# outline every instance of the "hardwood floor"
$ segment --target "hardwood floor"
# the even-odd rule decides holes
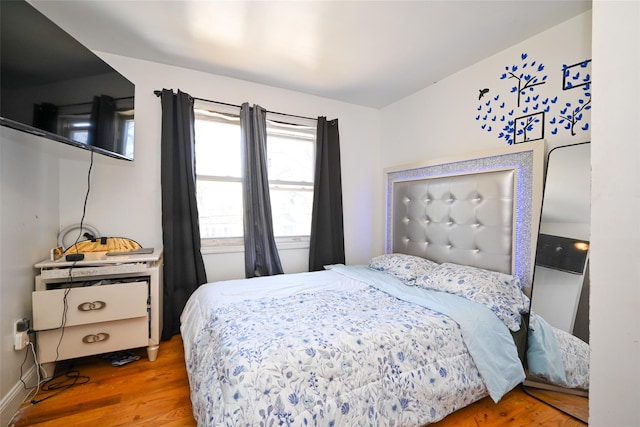
[[[79,374],[91,378],[86,384],[74,386],[48,399],[34,405],[25,402],[9,426],[98,426],[102,427],[115,426],[196,426],[192,415],[188,381],[186,374],[181,337],[176,335],[171,341],[161,342],[157,360],[153,362],[148,361],[145,348],[134,350],[142,359],[120,367],[113,367],[104,359],[99,356],[87,357],[58,363],[57,372],[67,369],[77,370]],[[56,393],[56,391],[45,392],[40,391],[34,399],[41,400]]]
[[[119,367],[113,367],[104,359],[98,356],[90,357],[59,363],[58,372],[75,369],[80,376],[89,377],[89,381],[62,391],[40,391],[35,397],[41,403],[31,404],[32,397],[23,404],[9,427],[32,426],[97,426],[104,427],[127,426],[196,426],[192,413],[181,338],[175,335],[172,340],[161,343],[158,359],[154,362],[148,362],[144,348],[135,351],[142,357],[138,361]],[[570,417],[524,393],[520,387],[507,394],[497,405],[489,397],[465,408],[432,425],[436,427],[497,426],[586,426],[582,422]]]

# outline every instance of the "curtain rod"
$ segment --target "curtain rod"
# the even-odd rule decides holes
[[[57,107],[64,108],[69,107],[73,107],[86,105],[90,105],[94,102],[80,102],[80,103],[58,105],[55,106]],[[128,97],[111,98],[115,101],[118,101],[130,99],[134,99],[134,96],[126,96]]]
[[[285,116],[309,120],[317,120],[317,118],[313,118],[304,116],[295,115],[291,114],[272,111],[267,110],[267,112],[274,114]],[[200,98],[192,97],[195,100],[203,101],[232,107],[241,108],[240,105],[233,104],[217,101]],[[154,93],[157,97],[161,97],[162,91],[160,90],[155,90]]]

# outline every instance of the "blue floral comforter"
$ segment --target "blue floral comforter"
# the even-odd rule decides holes
[[[337,266],[331,270],[215,283],[201,286],[188,301],[182,316],[182,332],[194,414],[199,426],[408,426],[432,423],[490,393],[496,401],[503,393],[488,390],[484,377],[496,374],[497,368],[477,368],[488,362],[474,360],[467,349],[463,336],[470,333],[456,321],[439,311],[425,307],[420,295],[409,295],[408,301],[401,300],[402,283],[384,273],[371,271],[376,283],[368,284],[370,274],[351,267]],[[471,321],[483,327],[471,341],[489,340],[502,323]],[[523,379],[524,372],[496,380],[505,392]],[[501,354],[516,353],[512,342],[492,351]],[[383,290],[388,279],[391,290]]]

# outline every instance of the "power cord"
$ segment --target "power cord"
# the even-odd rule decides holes
[[[23,369],[28,357],[29,351],[25,352],[25,356],[21,365],[20,366],[20,382],[22,383],[25,390],[30,390],[36,387],[36,391],[34,396],[38,393],[41,381],[40,372],[40,366],[37,360],[36,352],[35,351],[35,347],[31,341],[27,344],[31,349],[36,367],[37,379],[36,386],[30,387],[26,384],[23,378],[24,374]]]
[[[31,342],[33,352],[38,372],[38,387],[31,401],[32,404],[36,404],[51,398],[76,385],[85,384],[90,381],[90,377],[80,375],[77,370],[68,370],[65,374],[55,375],[50,379],[44,382],[41,388],[40,372],[40,365],[37,360],[35,351]],[[69,267],[67,280],[63,298],[63,307],[60,327],[61,333],[56,348],[56,357],[53,363],[57,362],[60,356],[60,348],[64,335],[66,325],[68,309],[68,295],[73,285],[73,270],[79,260],[74,260]],[[87,189],[84,200],[82,214],[79,227],[79,233],[74,243],[76,254],[78,254],[78,243],[83,235],[82,231],[86,213],[87,204],[91,188],[91,173],[94,162],[94,152],[91,150],[90,159],[90,163],[87,175]],[[57,391],[57,392],[44,398],[37,400],[36,397],[40,389],[43,391]],[[63,381],[57,381],[62,377]],[[21,367],[21,378],[22,376],[22,365]]]
[[[73,245],[75,249],[76,254],[79,254],[78,247],[77,245],[83,235],[83,229],[86,212],[87,204],[89,196],[91,189],[91,174],[93,166],[94,160],[94,153],[95,152],[91,151],[90,158],[90,163],[87,175],[87,189],[84,200],[82,214],[79,226],[79,232]],[[75,266],[78,260],[74,260],[70,268],[69,267],[68,283],[72,284],[72,270]]]
[[[68,270],[67,286],[63,296],[63,310],[60,327],[61,331],[61,335],[56,348],[56,357],[55,361],[57,361],[59,357],[59,350],[64,334],[68,309],[68,296],[73,284],[73,275],[72,273],[78,261],[74,260]],[[90,151],[90,163],[87,175],[87,189],[84,200],[82,214],[79,226],[79,232],[73,245],[77,255],[78,253],[78,247],[77,245],[80,239],[83,235],[82,231],[86,213],[87,204],[91,188],[91,173],[94,161],[94,152]]]
[[[40,399],[36,399],[37,391],[31,400],[30,403],[34,405],[54,397],[69,389],[74,386],[86,384],[90,381],[90,377],[82,375],[76,370],[69,369],[63,374],[57,375],[44,382],[41,388],[42,391],[56,391],[56,392]]]
[[[32,405],[36,404],[54,397],[74,386],[86,384],[90,381],[90,377],[81,375],[78,370],[69,369],[63,374],[57,375],[43,382],[40,375],[41,366],[37,359],[35,348],[32,342],[29,342],[29,346],[33,355],[36,367],[37,377],[37,382],[35,386],[31,387],[27,386],[23,379],[24,374],[23,369],[29,353],[25,351],[25,357],[20,367],[20,379],[25,390],[31,390],[36,388],[30,401]],[[50,395],[40,399],[36,399],[38,395],[42,391],[58,391]]]
[[[91,187],[91,174],[94,162],[94,153],[95,152],[91,151],[90,158],[90,163],[87,175],[87,189],[84,200],[82,214],[79,226],[79,233],[74,243],[76,254],[78,254],[78,247],[77,245],[80,239],[83,235],[83,227],[84,221],[86,214],[86,210],[88,199],[90,193]],[[69,271],[69,280],[72,280],[71,274],[71,270],[75,265],[77,261],[74,261]]]

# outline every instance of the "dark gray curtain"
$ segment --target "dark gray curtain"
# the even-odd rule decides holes
[[[240,119],[243,174],[244,230],[245,262],[245,273],[247,278],[279,274],[283,273],[274,237],[267,168],[266,125],[266,110],[257,105],[251,108],[247,102],[241,106]]]
[[[164,89],[161,94],[162,112],[161,156],[162,218],[164,256],[164,277],[163,326],[162,339],[166,340],[180,332],[180,315],[187,300],[196,288],[207,281],[206,274],[200,248],[200,234],[196,199],[194,142],[194,123],[193,100],[188,94],[178,91],[177,96],[173,91]]]
[[[58,107],[53,104],[44,102],[46,103],[34,104],[33,111],[33,118],[32,125],[37,128],[54,133],[58,133]]]
[[[104,95],[93,97],[90,119],[91,126],[89,131],[88,144],[94,146],[117,152],[122,152],[121,147],[114,147],[119,138],[115,138],[116,126],[116,102],[114,98]]]
[[[309,271],[323,270],[324,265],[345,263],[343,215],[341,179],[340,145],[337,119],[327,121],[325,117],[319,117],[317,126],[315,175],[314,186],[314,194],[309,254]]]

